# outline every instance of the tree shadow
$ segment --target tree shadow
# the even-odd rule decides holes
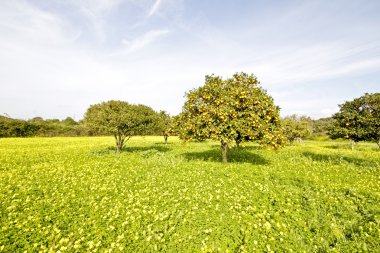
[[[172,149],[164,145],[152,145],[150,146],[125,146],[120,153],[120,154],[127,153],[138,153],[144,156],[149,156],[160,153],[164,153],[169,151]],[[91,151],[91,154],[100,156],[101,155],[116,154],[116,147],[114,146],[110,146],[106,147],[100,147],[95,149]]]
[[[326,162],[334,164],[338,164],[349,163],[359,166],[366,167],[379,167],[379,162],[371,160],[362,159],[360,158],[348,157],[343,155],[335,154],[328,154],[330,155],[314,153],[309,151],[304,151],[306,152],[301,153],[306,157],[314,161],[321,162]]]
[[[270,163],[268,160],[257,154],[255,154],[244,149],[230,149],[227,154],[229,163],[250,163],[254,165],[266,165]],[[219,145],[218,148],[212,149],[206,151],[198,152],[189,152],[183,154],[184,158],[189,161],[194,160],[208,161],[215,162],[222,162],[222,157]]]
[[[240,147],[235,147],[237,146],[232,147],[229,149],[230,151],[233,150],[239,150],[237,151],[246,150],[244,151],[251,150],[261,150],[264,148],[258,145],[254,145],[254,146],[252,145],[246,146],[243,144],[242,143]],[[219,145],[215,144],[214,144],[209,147],[211,147],[216,149],[220,149],[220,143]]]
[[[171,148],[162,145],[158,145],[154,144],[156,145],[146,146],[127,146],[123,148],[122,152],[126,152],[135,153],[143,152],[155,150],[159,152],[167,152],[171,150]],[[115,148],[114,149],[115,151]]]
[[[171,145],[175,145],[173,144],[175,143],[168,141],[168,143],[164,143],[164,141],[162,142],[157,142],[153,144],[155,145],[164,146]]]

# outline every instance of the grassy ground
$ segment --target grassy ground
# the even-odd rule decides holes
[[[231,150],[229,156],[231,162],[226,165],[221,163],[218,143],[211,142],[183,144],[170,137],[168,145],[163,145],[163,137],[133,137],[122,154],[115,154],[111,137],[73,138],[48,138],[0,139],[0,252],[58,252],[150,252],[154,251],[181,252],[330,252],[377,252],[380,248],[380,151],[375,144],[359,144],[353,152],[346,143],[322,142],[307,142],[303,145],[289,146],[277,152],[261,149],[253,144],[238,150]]]

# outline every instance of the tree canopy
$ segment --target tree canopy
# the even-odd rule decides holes
[[[111,134],[115,137],[116,143],[116,147],[117,153],[121,151],[125,143],[131,136],[145,133],[147,129],[151,129],[153,124],[157,121],[157,113],[149,107],[144,105],[135,105],[122,101],[111,100],[111,101],[104,102],[90,106],[85,114],[84,120],[88,126],[96,131],[99,131],[105,134]]]
[[[1,116],[0,114],[0,137],[26,137],[35,135],[35,134],[39,129],[36,125],[23,120],[13,119],[9,117]]]
[[[282,124],[284,131],[284,133],[288,141],[293,142],[297,140],[302,143],[302,138],[305,138],[310,136],[312,132],[312,119],[308,117],[304,116],[299,116],[294,114],[286,117],[282,120]]]
[[[375,141],[380,146],[380,93],[367,94],[367,93],[362,96],[351,101],[350,100],[339,106],[341,110],[333,116],[334,123],[330,129],[329,133],[332,138],[344,138],[349,139],[355,142],[362,141]]]
[[[269,96],[265,90],[260,87],[257,78],[253,75],[249,75],[245,73],[235,73],[233,77],[225,80],[218,76],[210,75],[206,76],[204,86],[192,90],[185,95],[187,99],[179,116],[176,120],[179,136],[182,140],[200,140],[211,139],[220,141],[222,151],[223,161],[227,163],[227,151],[230,145],[234,142],[238,144],[244,141],[252,141],[256,140],[263,145],[268,145],[274,148],[278,148],[284,144],[284,139],[281,133],[279,111],[279,107],[274,105],[273,99]]]
[[[328,117],[326,118],[322,118],[315,120],[313,120],[313,131],[312,131],[314,136],[327,136],[329,131],[329,130],[333,124],[334,120],[332,117]]]

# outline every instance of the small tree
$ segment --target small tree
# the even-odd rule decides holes
[[[334,120],[332,117],[328,117],[326,118],[322,118],[315,120],[313,120],[313,129],[312,134],[315,136],[324,136],[328,135],[328,132],[332,125],[333,125]]]
[[[170,128],[172,124],[172,118],[169,114],[164,111],[160,111],[158,115],[159,118],[157,126],[158,132],[164,136],[165,145],[166,144],[168,143],[168,138],[170,134]]]
[[[134,134],[144,132],[144,129],[149,128],[150,126],[155,120],[157,116],[156,112],[149,107],[142,105],[132,105],[126,102],[110,100],[112,101],[104,102],[98,104],[92,105],[88,109],[85,114],[84,120],[87,125],[94,130],[97,131],[108,134],[112,134],[115,138],[117,152],[120,152],[124,146],[125,142],[129,140]]]
[[[235,73],[232,78],[223,81],[221,77],[212,75],[205,78],[205,85],[186,94],[187,100],[184,105],[182,111],[176,121],[179,137],[184,140],[190,140],[194,139],[199,140],[211,139],[220,141],[222,153],[223,162],[227,162],[227,152],[232,142],[238,143],[245,141],[252,141],[257,140],[263,145],[268,145],[276,149],[284,144],[284,139],[281,134],[279,112],[279,107],[275,106],[271,97],[260,87],[257,79],[254,75],[250,75],[243,73]]]
[[[351,140],[352,148],[355,142],[362,141],[375,141],[380,148],[380,93],[369,94],[367,93],[362,96],[351,101],[348,101],[341,105],[339,105],[340,111],[333,116],[334,123],[329,132],[330,138],[345,138]]]
[[[286,117],[282,120],[282,124],[284,131],[284,133],[288,141],[292,142],[297,141],[302,144],[302,138],[305,138],[310,136],[312,132],[312,121],[310,118],[303,116],[299,116],[294,114]]]
[[[66,125],[73,126],[71,125],[76,125],[78,124],[74,119],[70,117],[66,117],[63,121],[62,119],[62,123]]]

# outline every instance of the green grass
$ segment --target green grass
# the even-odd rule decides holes
[[[303,145],[288,146],[278,151],[263,150],[252,143],[239,150],[232,149],[229,154],[230,164],[221,164],[218,143],[211,142],[182,144],[175,138],[169,138],[169,144],[164,146],[162,137],[134,137],[128,142],[124,152],[116,154],[113,148],[114,140],[110,137],[88,137],[68,138],[53,138],[0,139],[0,252],[127,252],[150,252],[154,251],[179,252],[328,252],[377,252],[380,248],[380,151],[375,144],[359,144],[353,152],[348,144],[340,142],[307,142]]]

